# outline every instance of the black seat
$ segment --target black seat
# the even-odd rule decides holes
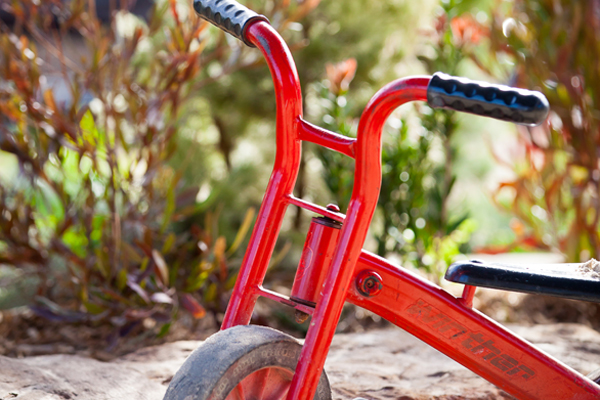
[[[592,268],[600,263],[594,260],[581,264],[517,264],[487,263],[476,260],[458,262],[451,265],[445,274],[445,278],[450,281],[467,285],[536,294],[543,294],[573,299],[600,303],[600,267]]]

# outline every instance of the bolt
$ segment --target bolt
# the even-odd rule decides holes
[[[357,289],[363,296],[370,297],[377,295],[383,288],[381,276],[374,271],[364,270],[357,275],[356,281],[356,285]]]
[[[326,206],[326,209],[330,211],[339,213],[340,212],[340,208],[335,204],[331,203]]]

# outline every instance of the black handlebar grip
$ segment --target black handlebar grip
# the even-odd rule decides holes
[[[549,103],[545,96],[539,92],[516,88],[503,85],[497,85],[450,76],[439,72],[432,76],[427,89],[427,96],[428,104],[433,108],[444,108],[512,122],[524,125],[535,126],[544,122],[549,112]]]
[[[245,39],[245,31],[250,21],[259,20],[269,22],[265,16],[260,15],[240,4],[234,0],[193,0],[193,7],[200,17],[210,22],[221,29],[229,33],[242,41],[247,45],[251,47],[256,47]]]

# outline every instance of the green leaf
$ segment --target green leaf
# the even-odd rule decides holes
[[[79,230],[77,226],[73,226],[68,228],[62,236],[62,242],[74,253],[81,258],[85,258],[87,253],[88,240],[85,234]]]
[[[126,286],[127,282],[127,270],[123,268],[117,274],[117,282],[116,280],[117,288],[121,293]]]
[[[87,301],[83,303],[87,311],[92,314],[95,315],[102,313],[105,309],[102,307],[96,304]]]
[[[171,218],[176,207],[176,196],[175,194],[177,185],[182,177],[182,172],[177,172],[170,185],[168,189],[165,208],[164,209],[163,219],[160,231],[163,234],[171,222]]]
[[[188,280],[188,284],[186,286],[184,290],[187,292],[193,292],[199,290],[207,279],[209,277],[210,273],[206,271],[204,271],[199,274],[196,278],[192,280]]]
[[[157,335],[158,338],[162,338],[163,337],[168,333],[170,329],[172,324],[171,323],[167,323],[163,325],[162,325]]]
[[[168,254],[176,240],[176,236],[175,234],[171,232],[167,237],[164,244],[163,243],[162,254]]]
[[[109,279],[111,271],[109,263],[107,258],[107,254],[105,252],[100,249],[96,249],[95,253],[96,257],[96,266],[99,271],[104,279]]]
[[[140,268],[139,267],[140,272],[144,272],[146,270],[150,260],[149,257],[144,257],[144,258],[141,263]]]
[[[255,212],[255,208],[250,208],[246,213],[244,220],[237,233],[234,241],[227,252],[227,256],[231,256],[237,249],[242,242],[248,231],[254,219]]]
[[[88,143],[97,149],[96,150],[101,152],[105,152],[104,139],[104,135],[100,134],[96,126],[94,118],[90,110],[88,110],[82,117],[79,125],[81,129],[83,142]]]
[[[229,290],[233,288],[234,287],[237,280],[237,274],[231,274],[225,283],[224,288],[225,290]]]
[[[206,303],[210,303],[215,301],[216,300],[217,292],[217,286],[214,282],[209,285],[209,286],[204,294],[204,299]]]
[[[460,227],[460,226],[464,221],[468,219],[469,215],[470,214],[466,213],[450,223],[446,226],[445,233],[447,235],[451,234],[453,232]]]

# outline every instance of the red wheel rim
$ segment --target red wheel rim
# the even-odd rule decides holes
[[[293,377],[293,372],[284,368],[274,367],[267,367],[254,372],[243,379],[229,394],[225,400],[285,400]]]

